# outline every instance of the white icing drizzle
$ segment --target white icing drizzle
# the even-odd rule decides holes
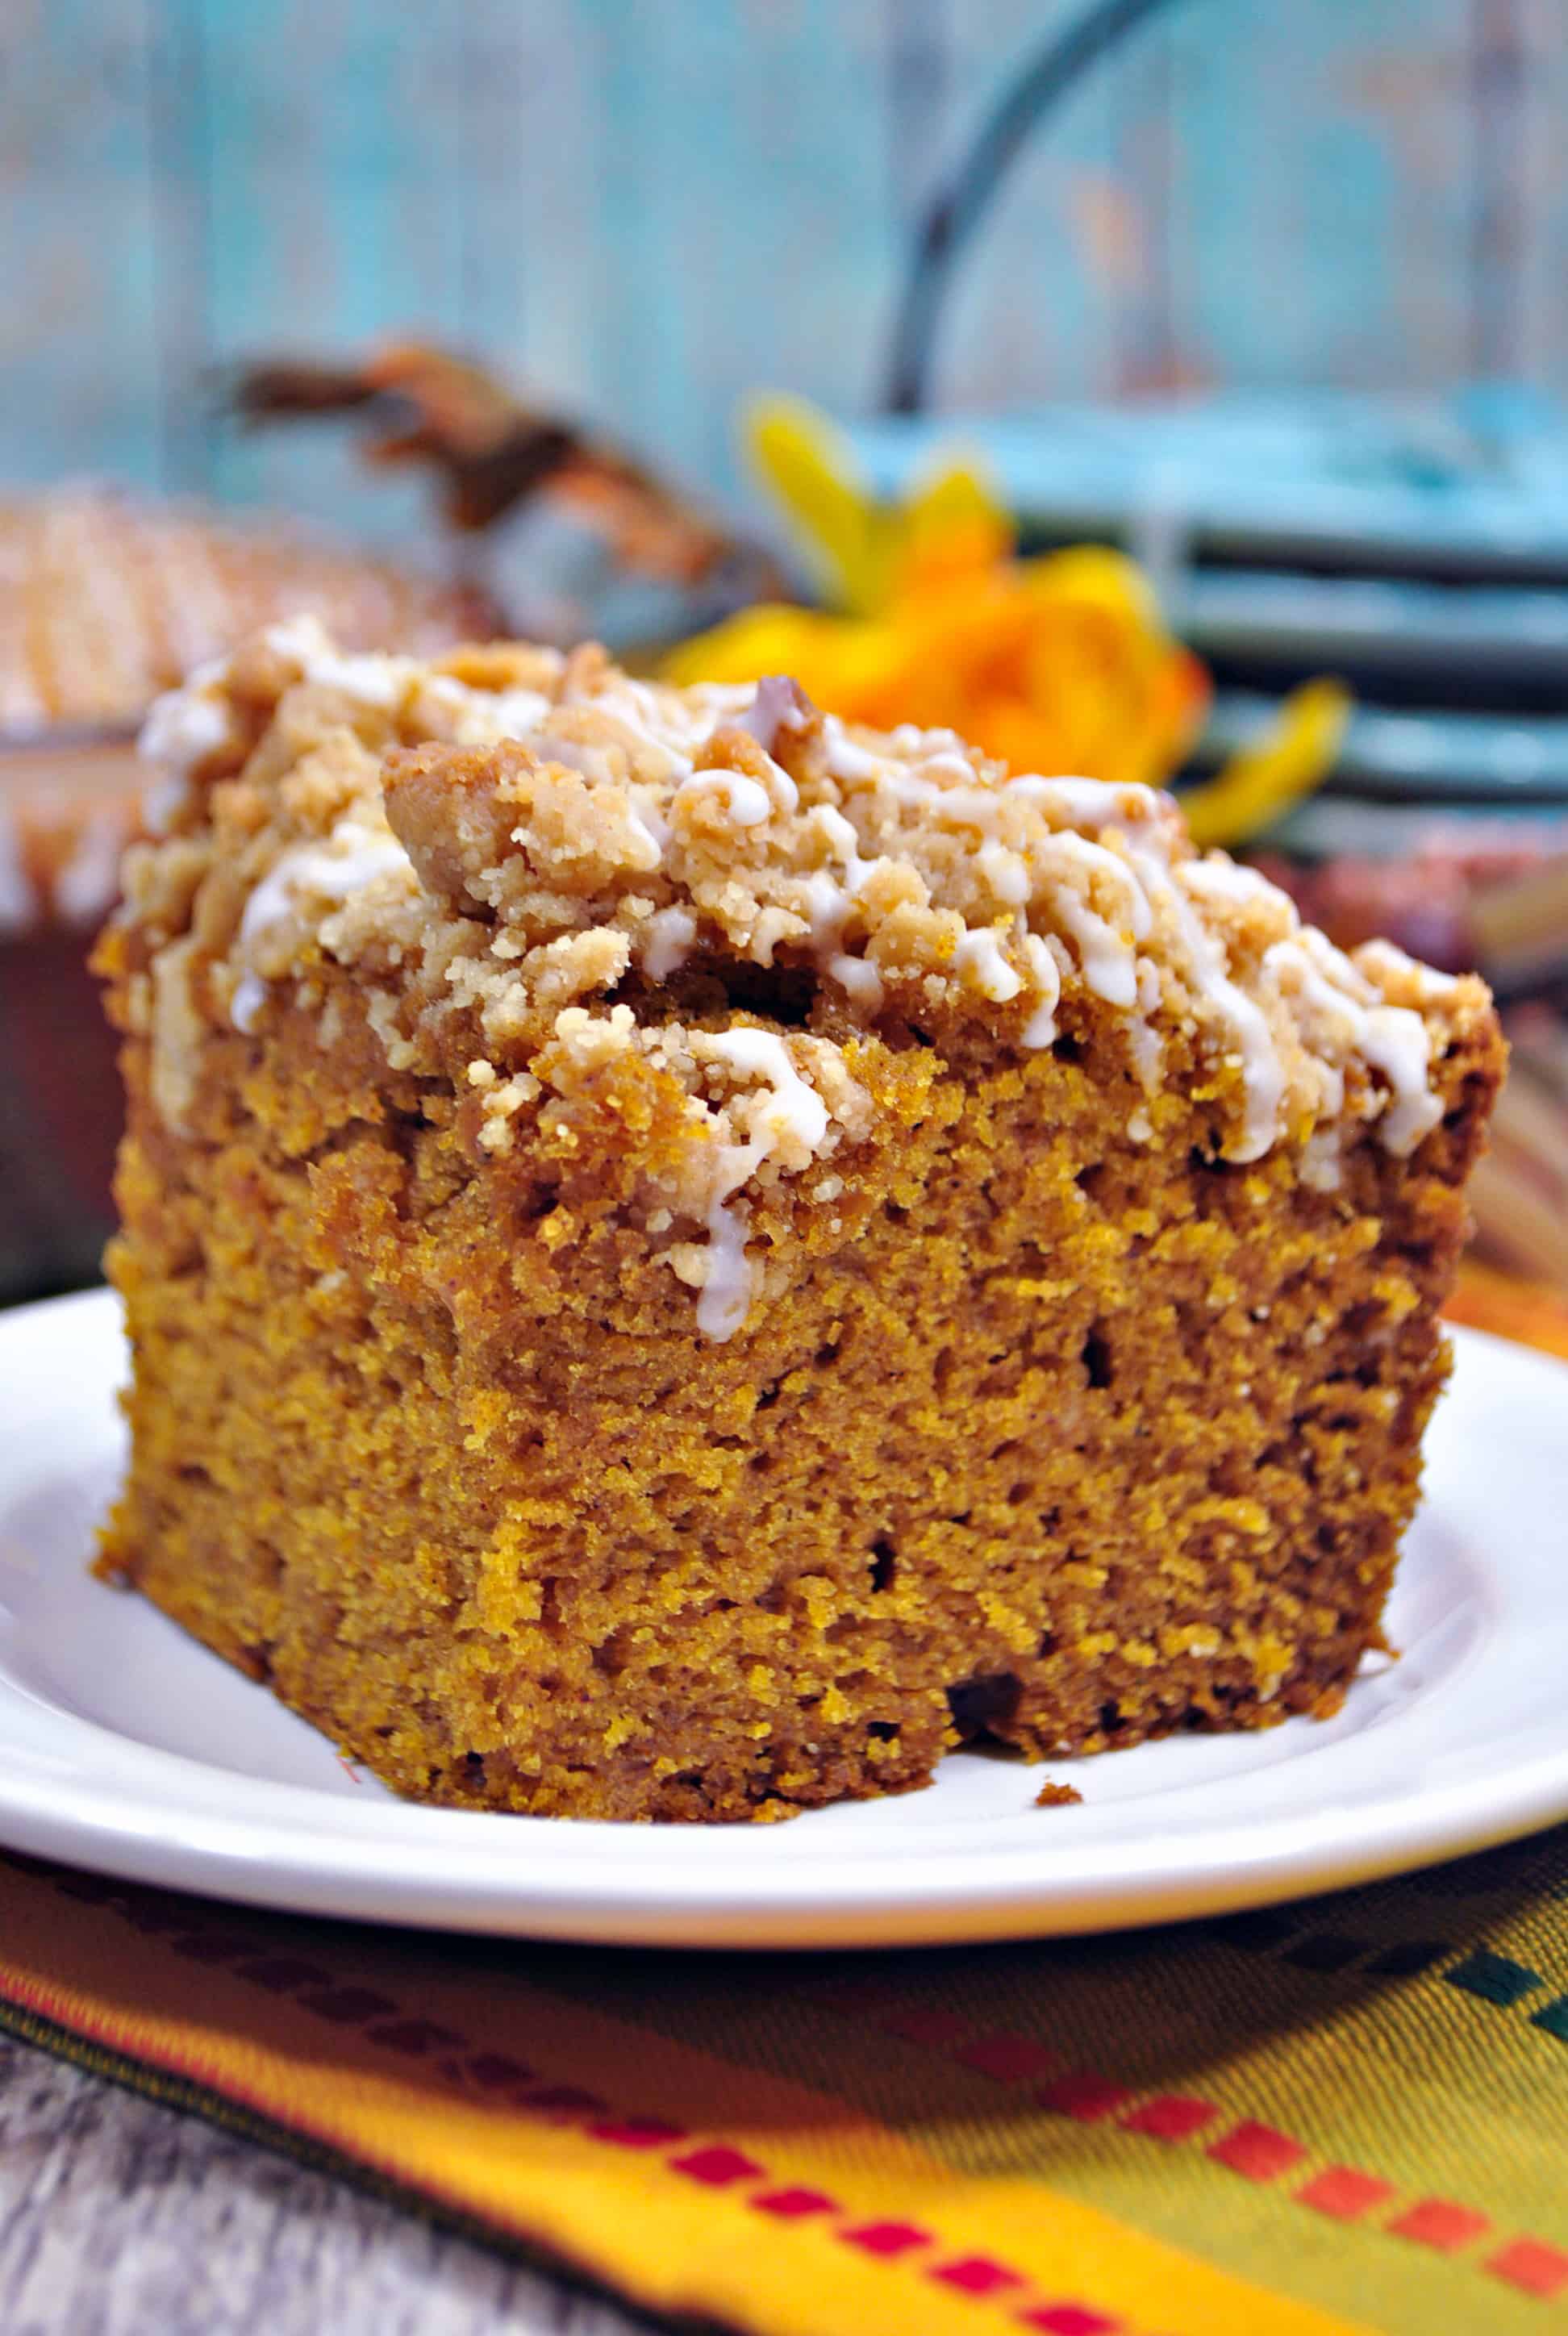
[[[638,872],[650,873],[663,866],[665,848],[669,839],[669,832],[663,820],[657,820],[633,807],[628,810],[628,822],[641,848],[643,857],[629,863]]]
[[[855,957],[843,952],[836,952],[826,959],[826,971],[839,982],[863,1014],[873,1016],[880,1012],[885,1000],[885,987],[878,968],[867,959]]]
[[[1436,1005],[1450,998],[1459,985],[1459,977],[1439,970],[1410,957],[1394,942],[1386,939],[1375,939],[1361,945],[1359,954],[1365,971],[1387,981],[1398,977],[1407,984],[1423,1005]]]
[[[341,817],[324,843],[302,843],[285,852],[251,891],[240,920],[238,945],[241,951],[256,947],[273,930],[288,921],[303,900],[343,902],[382,878],[402,875],[412,887],[418,882],[405,851],[389,829],[371,827],[350,813]],[[249,1033],[268,993],[268,986],[253,967],[243,970],[230,1003],[230,1018],[236,1027]]]
[[[661,983],[680,968],[695,943],[697,930],[696,920],[688,910],[677,905],[659,910],[648,920],[640,954],[643,969],[650,979]]]
[[[1022,800],[1036,803],[1051,816],[1074,828],[1103,828],[1115,822],[1142,824],[1156,814],[1160,798],[1143,785],[1074,776],[1048,778],[1027,774],[1008,778],[1006,790]]]
[[[525,722],[520,730],[530,749],[540,760],[573,769],[599,784],[611,780],[614,774],[611,760],[613,747],[611,740],[589,741],[559,736],[549,728]]]
[[[797,685],[787,676],[769,676],[758,681],[751,706],[738,715],[739,725],[746,729],[771,756],[781,727],[798,731],[805,718]]]
[[[706,1278],[697,1298],[697,1326],[703,1336],[719,1343],[726,1342],[743,1326],[752,1302],[755,1275],[746,1251],[750,1209],[731,1197],[750,1175],[755,1163],[750,1148],[743,1145],[721,1147],[719,1173],[705,1221],[708,1237]]]
[[[1058,1034],[1055,1013],[1060,996],[1060,971],[1045,939],[1031,932],[1022,936],[1021,949],[1034,980],[1037,1001],[1020,1035],[1022,1046],[1035,1051],[1052,1044]]]
[[[224,661],[213,661],[194,669],[181,687],[164,693],[152,702],[138,738],[138,754],[161,774],[146,793],[142,813],[151,833],[163,836],[190,801],[190,777],[202,763],[232,745],[236,735],[232,708],[221,687],[228,670]]]
[[[1130,1039],[1135,1067],[1146,1093],[1153,1095],[1159,1088],[1164,1060],[1164,1041],[1152,1021],[1162,1002],[1162,987],[1158,967],[1147,957],[1137,960],[1137,998],[1139,1011],[1130,1020]]]
[[[389,713],[397,707],[419,673],[414,661],[377,653],[347,654],[338,651],[317,617],[305,613],[268,628],[263,637],[268,649],[276,656],[297,663],[302,681],[335,689],[354,703],[373,710]]]
[[[184,774],[208,755],[226,745],[232,733],[232,713],[228,700],[216,693],[210,668],[203,675],[193,676],[184,686],[161,695],[151,706],[138,740],[141,755],[172,774]]]
[[[1442,1101],[1429,1089],[1429,1043],[1426,1025],[1413,1009],[1385,1004],[1352,961],[1308,928],[1270,948],[1264,965],[1308,1011],[1309,1033],[1319,1051],[1324,1079],[1325,1109],[1336,1117],[1343,1105],[1343,1061],[1352,1050],[1387,1080],[1388,1094],[1378,1106],[1380,1141],[1396,1156],[1406,1156],[1442,1116]]]
[[[998,936],[993,929],[968,930],[955,949],[953,964],[960,978],[972,977],[968,985],[994,1003],[1007,1003],[1019,995],[1023,987],[1022,980],[1003,954]]]
[[[1342,1146],[1339,1129],[1331,1125],[1316,1129],[1305,1144],[1298,1168],[1299,1180],[1310,1189],[1325,1193],[1338,1191],[1342,1182]]]
[[[689,1044],[697,1059],[720,1062],[740,1076],[765,1082],[764,1093],[731,1101],[730,1118],[746,1128],[745,1142],[720,1145],[706,1221],[709,1240],[706,1277],[697,1304],[697,1326],[706,1337],[723,1343],[743,1326],[754,1295],[755,1273],[745,1247],[749,1217],[732,1198],[764,1162],[777,1156],[784,1167],[799,1169],[814,1157],[828,1130],[829,1113],[822,1098],[801,1075],[779,1035],[746,1027],[720,1034],[691,1033]]]
[[[253,942],[273,927],[286,920],[302,898],[313,897],[341,902],[381,877],[400,873],[414,881],[412,864],[403,846],[388,829],[375,830],[349,814],[339,820],[324,844],[301,844],[285,852],[251,892],[240,921],[240,943]]]
[[[1236,1042],[1245,1099],[1241,1140],[1227,1148],[1227,1156],[1244,1163],[1263,1156],[1278,1138],[1280,1109],[1285,1094],[1286,1077],[1269,1023],[1259,1006],[1230,978],[1222,941],[1204,927],[1178,885],[1144,858],[1143,868],[1145,883],[1156,885],[1169,904],[1185,951],[1189,975],[1198,994],[1229,1023]]]
[[[1029,872],[1026,861],[1018,853],[992,839],[982,845],[977,856],[977,865],[998,900],[1011,908],[1023,908],[1028,900],[1030,889]]]
[[[719,1061],[744,1076],[765,1081],[770,1093],[731,1111],[746,1118],[752,1141],[760,1144],[759,1160],[778,1152],[790,1155],[786,1164],[801,1166],[814,1153],[827,1130],[827,1105],[799,1072],[783,1038],[778,1034],[747,1027],[719,1033],[693,1033],[690,1043],[697,1058]]]
[[[817,960],[869,1012],[880,1011],[885,995],[882,978],[873,964],[842,949],[842,935],[856,896],[874,863],[860,858],[856,832],[842,813],[828,806],[817,806],[811,815],[813,824],[842,861],[842,877],[835,877],[827,869],[816,869],[800,881],[803,908],[809,922],[809,944]]]
[[[553,702],[540,692],[519,685],[500,692],[482,692],[453,683],[478,709],[488,735],[521,738],[553,710]]]
[[[1105,848],[1069,830],[1051,836],[1048,850],[1051,862],[1080,871],[1085,878],[1084,892],[1066,881],[1057,883],[1050,895],[1055,914],[1078,944],[1085,983],[1108,1004],[1131,1010],[1138,1003],[1135,943],[1147,938],[1153,923],[1149,902],[1126,863]],[[1114,889],[1125,923],[1116,925],[1092,907],[1085,894],[1096,875]]]
[[[692,774],[681,783],[674,796],[674,809],[705,795],[718,794],[726,799],[728,814],[737,826],[749,827],[765,824],[774,808],[767,788],[756,778],[727,769],[712,769]]]
[[[428,714],[433,708],[447,719],[443,733],[459,744],[483,744],[502,736],[521,737],[554,712],[554,701],[541,692],[519,686],[498,692],[475,688],[450,674],[432,674],[422,676],[418,685],[419,708]]]
[[[252,1035],[259,1016],[270,995],[270,985],[255,973],[244,973],[235,987],[229,1007],[230,1020],[234,1027],[244,1035]]]
[[[859,891],[875,861],[861,857],[859,835],[852,824],[842,812],[830,805],[816,805],[809,815],[810,823],[841,861],[846,892],[852,897]]]
[[[1183,864],[1182,878],[1187,891],[1211,898],[1218,898],[1238,905],[1278,895],[1278,891],[1256,870],[1225,859],[1211,858],[1190,861]]]
[[[1359,1037],[1359,1047],[1367,1061],[1388,1079],[1392,1097],[1379,1122],[1379,1135],[1386,1148],[1396,1156],[1406,1157],[1444,1116],[1442,1100],[1428,1087],[1429,1042],[1426,1027],[1419,1015],[1410,1009],[1384,1005],[1368,1009]]]
[[[830,715],[823,718],[823,732],[828,768],[833,777],[844,784],[872,784],[888,775],[890,767],[886,758],[877,756],[850,739],[837,717]]]

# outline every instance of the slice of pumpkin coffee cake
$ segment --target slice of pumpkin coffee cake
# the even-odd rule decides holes
[[[946,1747],[984,1731],[1042,1755],[1333,1709],[1378,1628],[1446,1358],[1438,1321],[1504,1053],[1487,994],[1374,945],[1343,957],[1256,873],[1191,846],[1174,803],[1140,788],[1006,773],[946,734],[851,732],[783,682],[676,691],[629,680],[601,656],[500,646],[424,660],[344,655],[305,622],[268,631],[161,712],[161,833],[128,857],[125,906],[99,945],[131,1095],[112,1264],[133,1340],[132,1462],[102,1560],[403,1792],[447,1802],[601,1817],[736,1818],[920,1784]]]

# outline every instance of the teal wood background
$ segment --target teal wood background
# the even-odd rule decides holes
[[[340,440],[237,439],[216,425],[205,385],[213,367],[254,351],[353,349],[396,329],[429,333],[498,357],[542,394],[601,421],[698,483],[733,486],[732,411],[745,389],[784,383],[852,412],[877,394],[893,295],[914,219],[1020,54],[1068,12],[1069,0],[0,0],[0,479],[83,472],[319,509],[385,534],[407,522],[418,492],[358,484]],[[1568,0],[1183,0],[1079,90],[1018,168],[968,264],[947,320],[936,375],[945,407],[1120,394],[1162,386],[1334,384],[1417,392],[1486,376],[1568,385]]]

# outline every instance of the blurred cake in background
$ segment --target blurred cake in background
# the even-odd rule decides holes
[[[346,646],[367,648],[396,642],[438,647],[487,621],[470,596],[375,560],[287,523],[239,524],[188,506],[144,501],[113,489],[82,483],[44,494],[0,499],[0,734],[7,736],[89,726],[134,728],[153,696],[176,684],[193,665],[223,653],[257,625],[301,609],[316,613]]]
[[[401,647],[430,650],[492,628],[489,608],[475,592],[422,579],[283,523],[247,526],[222,522],[198,509],[144,502],[111,489],[85,485],[0,501],[0,928],[9,931],[41,921],[92,926],[110,905],[118,852],[135,815],[134,737],[154,697],[268,621],[301,611],[316,614],[351,648]]]
[[[119,1124],[118,1080],[84,957],[88,940],[114,900],[119,854],[136,824],[141,782],[134,739],[156,696],[269,619],[308,609],[352,648],[414,646],[429,651],[494,628],[479,595],[422,578],[278,521],[245,525],[85,483],[53,492],[0,499],[0,1067],[7,1105],[0,1118],[0,1301],[91,1277],[109,1220],[108,1183]]]

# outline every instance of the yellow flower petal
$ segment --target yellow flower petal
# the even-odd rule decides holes
[[[942,469],[916,489],[899,514],[891,588],[895,596],[920,579],[979,570],[1000,565],[1012,550],[1015,535],[1014,522],[979,467],[959,462]]]
[[[677,645],[663,658],[663,677],[680,685],[700,681],[734,682],[755,680],[768,673],[799,674],[800,666],[810,660],[813,634],[827,620],[809,610],[781,604],[758,604]]]
[[[875,608],[887,595],[893,564],[896,530],[893,515],[876,505],[860,479],[852,449],[842,433],[804,400],[771,394],[753,400],[743,414],[743,442],[755,470],[779,504],[828,599],[855,613]]]
[[[1300,687],[1282,703],[1277,719],[1262,741],[1232,755],[1213,779],[1181,795],[1182,807],[1196,842],[1203,847],[1239,843],[1265,829],[1319,784],[1331,768],[1340,744],[1352,703],[1349,693],[1337,681],[1320,678]]]
[[[1161,620],[1155,598],[1142,569],[1128,556],[1105,547],[1086,544],[1037,557],[1021,564],[1021,574],[1037,595],[1053,599],[1069,599],[1102,607],[1145,630],[1160,631]]]

